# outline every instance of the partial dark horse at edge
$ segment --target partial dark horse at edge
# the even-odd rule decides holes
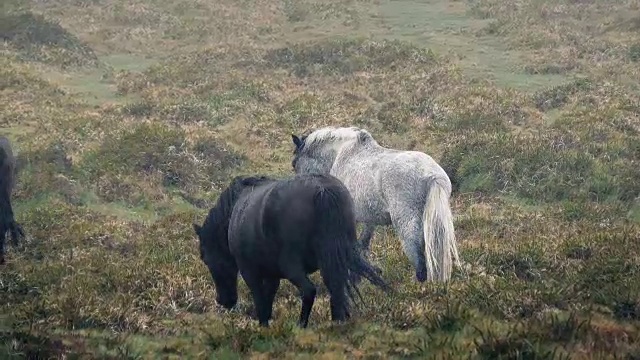
[[[330,296],[332,321],[344,321],[350,317],[349,300],[355,303],[355,295],[360,296],[355,279],[360,276],[367,278],[373,284],[387,291],[392,290],[358,251],[355,218],[352,200],[347,190],[339,180],[329,175],[303,175],[285,179],[275,179],[262,176],[234,178],[229,187],[224,190],[202,226],[192,224],[199,238],[201,258],[209,269],[216,287],[217,303],[230,310],[237,304],[237,276],[239,271],[252,294],[259,324],[266,327],[272,315],[273,302],[281,279],[287,279],[300,290],[302,301],[299,326],[306,328],[316,295],[316,287],[307,276],[319,269]]]
[[[21,226],[15,221],[11,201],[12,192],[15,182],[16,160],[9,141],[6,137],[0,135],[0,265],[5,264],[5,251],[6,233],[9,232],[11,236],[13,245],[17,247],[19,238],[25,236]]]

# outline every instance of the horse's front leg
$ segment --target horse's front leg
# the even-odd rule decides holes
[[[359,243],[362,250],[364,254],[368,256],[370,250],[370,246],[371,240],[374,234],[375,228],[375,224],[369,223],[364,223],[364,227],[362,231],[358,240]]]
[[[360,244],[360,248],[363,255],[367,260],[370,260],[370,246],[371,240],[374,234],[376,225],[372,223],[364,223],[364,227],[362,232],[358,241]],[[375,265],[372,265],[378,274],[382,274],[382,269]],[[357,278],[357,283],[361,279]]]

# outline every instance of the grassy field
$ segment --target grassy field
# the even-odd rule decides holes
[[[18,248],[8,247],[7,263],[0,271],[0,353],[6,358],[212,358],[475,358],[482,359],[595,358],[640,359],[640,8],[636,0],[103,0],[4,1],[0,8],[0,125],[17,147],[20,171],[13,209],[30,237]],[[366,302],[350,323],[336,326],[330,320],[327,295],[318,273],[313,276],[320,293],[307,330],[295,328],[301,303],[293,286],[284,281],[277,296],[271,329],[261,329],[248,317],[253,303],[241,280],[239,311],[227,314],[217,308],[211,276],[199,257],[191,222],[201,222],[220,191],[234,175],[256,173],[280,176],[291,175],[292,133],[300,134],[327,124],[364,126],[385,146],[423,151],[433,156],[449,174],[456,190],[452,198],[457,240],[464,265],[449,285],[418,284],[392,229],[379,228],[372,242],[373,258],[399,293],[388,298],[365,282],[362,287]]]

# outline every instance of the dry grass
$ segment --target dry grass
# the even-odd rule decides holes
[[[539,73],[558,73],[566,78],[560,85],[534,90],[500,86],[480,72],[474,75],[461,58],[395,39],[382,11],[392,5],[411,7],[410,1],[216,1],[33,0],[17,7],[2,6],[0,35],[4,40],[0,57],[0,122],[18,148],[20,171],[14,210],[30,236],[21,248],[9,247],[8,264],[0,271],[0,349],[12,358],[302,358],[322,355],[328,358],[551,358],[637,358],[640,354],[640,242],[640,118],[640,96],[632,79],[638,78],[638,8],[633,1],[526,1],[484,0],[465,3],[433,0],[433,12],[452,6],[457,11],[456,24],[474,24],[457,32],[487,44],[490,38],[519,52],[509,76],[535,82]],[[431,153],[446,169],[455,185],[453,204],[456,232],[465,266],[448,286],[416,283],[392,229],[378,229],[372,244],[374,257],[399,294],[385,299],[366,283],[363,287],[367,303],[350,324],[331,325],[326,292],[322,287],[307,331],[294,327],[300,304],[294,287],[285,282],[278,295],[271,329],[260,329],[247,315],[253,307],[243,282],[238,312],[225,314],[215,306],[215,289],[198,255],[191,222],[201,221],[222,187],[234,174],[260,173],[289,176],[292,147],[290,135],[328,124],[365,126],[385,145]],[[470,48],[486,58],[505,56],[491,50]],[[434,34],[434,43],[451,39],[449,30]],[[480,16],[486,25],[477,30]]]

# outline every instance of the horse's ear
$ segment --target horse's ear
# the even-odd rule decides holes
[[[193,228],[195,232],[199,237],[201,232],[202,227],[199,225],[195,223],[193,223]]]
[[[358,133],[358,142],[363,143],[371,139],[371,135],[367,131],[361,130]]]
[[[293,142],[297,148],[299,148],[303,145],[303,141],[297,136],[293,134],[291,134]]]

